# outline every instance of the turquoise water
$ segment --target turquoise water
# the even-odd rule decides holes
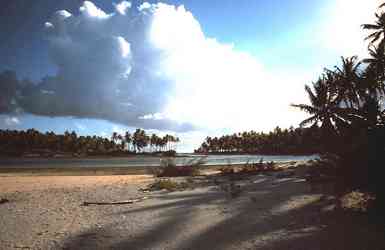
[[[62,159],[58,158],[48,159],[28,158],[20,159],[0,159],[0,168],[16,168],[21,167],[26,168],[30,167],[49,168],[82,167],[123,167],[146,166],[160,166],[161,157],[137,156],[132,157],[120,158],[80,158]],[[247,162],[251,163],[258,162],[262,157],[264,161],[284,162],[293,161],[300,161],[314,159],[318,157],[317,155],[305,156],[275,155],[276,156],[266,155],[211,155],[207,156],[189,155],[182,155],[182,156],[175,158],[177,165],[183,165],[190,161],[195,160],[204,159],[205,165],[241,164]]]

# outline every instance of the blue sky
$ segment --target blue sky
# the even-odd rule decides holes
[[[269,65],[282,64],[283,62],[271,54],[279,53],[283,58],[285,63],[292,63],[291,56],[307,57],[308,53],[301,51],[304,47],[295,47],[299,39],[306,35],[306,31],[319,22],[321,15],[321,8],[328,5],[332,0],[323,1],[319,0],[310,1],[300,0],[281,1],[277,0],[269,1],[227,0],[195,1],[197,0],[179,1],[161,1],[175,5],[184,5],[196,18],[200,23],[203,31],[209,37],[213,37],[224,43],[233,43],[237,49],[247,51],[257,56]],[[16,27],[12,34],[11,39],[3,37],[4,42],[0,48],[1,54],[6,56],[6,63],[1,65],[0,69],[12,68],[17,71],[19,75],[37,80],[44,76],[55,72],[55,68],[48,55],[48,46],[42,35],[43,24],[54,11],[64,9],[74,12],[78,10],[81,1],[51,1],[37,0],[33,6],[24,7],[26,1],[8,1],[11,9],[15,9],[13,13],[4,13],[3,18],[9,15],[9,23],[3,22],[4,26],[11,28],[13,23],[18,26],[22,23],[21,27]],[[108,12],[112,11],[112,1],[106,0],[95,0],[94,3]],[[19,12],[26,15],[26,20],[22,21],[23,17]],[[132,1],[139,3],[143,1]],[[302,62],[304,66],[307,62]],[[154,3],[158,1],[149,1]]]
[[[185,11],[178,9],[158,11],[153,25],[143,26],[146,32],[151,31],[150,41],[155,37],[154,46],[166,52],[169,58],[162,62],[162,70],[156,69],[171,81],[165,83],[173,88],[164,88],[166,93],[156,102],[147,101],[142,104],[132,104],[139,107],[157,103],[162,104],[162,109],[148,108],[133,124],[138,124],[153,121],[148,127],[172,133],[172,126],[167,130],[167,123],[156,125],[164,117],[193,124],[196,129],[192,131],[182,131],[181,137],[186,139],[183,147],[189,152],[204,136],[239,131],[246,129],[268,130],[278,125],[283,127],[296,126],[303,116],[293,111],[289,116],[286,108],[291,102],[304,101],[303,86],[315,79],[324,66],[333,66],[341,55],[364,55],[364,33],[360,31],[359,23],[370,21],[379,0],[362,1],[334,0],[247,1],[213,0],[209,1],[179,0],[162,2],[173,6],[185,5]],[[62,66],[57,55],[74,49],[58,47],[57,38],[52,35],[48,38],[44,25],[57,10],[66,10],[78,19],[81,1],[58,1],[38,0],[31,4],[25,1],[2,1],[1,26],[0,53],[3,57],[0,71],[7,69],[15,70],[19,78],[28,78],[38,83],[46,75],[55,76],[68,69]],[[52,118],[42,115],[36,116],[29,113],[5,114],[0,115],[0,128],[27,129],[33,127],[43,131],[63,132],[67,130],[74,130],[81,134],[94,134],[108,136],[114,131],[122,131],[129,128],[133,117],[118,118],[92,113],[85,115],[66,110],[67,117],[56,116]],[[106,13],[118,13],[111,1],[93,0],[94,4]],[[131,48],[130,55],[136,56],[135,43],[130,40],[134,33],[120,31],[125,42]],[[146,92],[145,98],[153,99],[162,88],[155,82]],[[122,57],[128,73],[138,63]],[[111,21],[118,30],[125,30],[121,21]],[[278,101],[269,96],[279,89]],[[132,8],[141,5],[143,1],[132,1]],[[175,42],[167,36],[177,31]],[[91,69],[82,64],[82,58],[75,59],[86,70]],[[175,15],[172,23],[167,23],[168,15]],[[147,62],[158,63],[151,55]],[[109,32],[100,26],[100,33]],[[84,21],[90,23],[95,22],[89,18]],[[188,40],[203,44],[198,46]],[[81,46],[89,46],[91,40]],[[220,65],[211,68],[210,63]],[[141,89],[141,85],[135,85],[135,89]],[[234,103],[228,106],[229,98]],[[180,19],[181,25],[174,24]],[[85,90],[93,86],[83,86]],[[124,20],[131,21],[126,15]],[[105,76],[111,76],[110,70]],[[120,93],[123,89],[115,89]],[[99,78],[104,76],[101,71]]]

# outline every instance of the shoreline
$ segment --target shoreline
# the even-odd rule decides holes
[[[120,175],[144,175],[151,174],[152,168],[156,168],[160,166],[136,166],[114,167],[101,166],[99,167],[52,167],[49,166],[45,167],[10,167],[0,168],[0,176],[6,177],[7,176],[97,176]],[[244,166],[246,164],[244,163],[228,164],[219,164],[203,165],[199,167],[204,171],[217,171],[223,167],[230,166],[235,168]],[[301,163],[303,161],[288,161],[286,162],[280,162],[276,163],[278,167],[287,167]]]
[[[165,156],[153,154],[142,154],[120,155],[115,155],[117,156],[109,155],[81,156],[82,157],[68,156],[47,157],[45,156],[10,156],[0,155],[0,160],[27,160],[31,159],[42,160],[50,160],[54,159],[65,160],[76,160],[99,159],[123,159],[139,157],[140,158],[169,158],[192,157],[196,157],[221,156],[267,156],[272,157],[276,156],[295,157],[304,156],[302,157],[307,157],[319,155],[318,153],[312,154],[268,154],[246,153],[238,153],[234,154],[226,153],[211,153],[207,154],[195,153],[178,153],[174,156]]]

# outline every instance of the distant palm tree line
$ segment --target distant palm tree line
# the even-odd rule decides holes
[[[160,152],[176,150],[176,145],[180,139],[168,134],[162,137],[155,134],[147,135],[145,131],[141,129],[137,129],[133,134],[126,132],[122,135],[116,132],[113,133],[111,139],[99,136],[78,136],[75,131],[70,132],[66,131],[64,134],[56,134],[52,132],[42,133],[34,129],[30,129],[26,131],[8,130],[0,130],[0,155],[21,155],[27,153],[38,153],[44,155],[49,155],[55,152],[70,153],[75,153],[81,155],[93,155],[114,153],[121,152]]]
[[[120,148],[131,151],[139,152],[143,151],[152,152],[156,152],[176,150],[176,146],[181,140],[177,137],[172,135],[166,134],[165,136],[161,137],[156,134],[147,135],[145,131],[141,129],[137,129],[132,135],[128,131],[121,135],[116,132],[113,133],[111,138],[113,142],[119,145],[120,143]]]
[[[301,126],[314,125],[320,125],[321,131],[321,139],[325,153],[334,153],[339,159],[339,169],[340,181],[350,187],[359,188],[367,188],[383,198],[385,202],[385,185],[383,184],[381,172],[385,159],[385,110],[383,102],[385,95],[385,14],[382,9],[385,5],[383,3],[376,14],[376,20],[374,24],[362,24],[363,29],[373,31],[366,39],[370,43],[368,49],[369,57],[360,61],[356,56],[343,58],[340,65],[332,69],[325,69],[322,75],[310,86],[306,85],[305,90],[311,104],[299,104],[291,105],[310,114],[308,118],[302,122]]]
[[[307,155],[319,153],[321,150],[320,144],[321,131],[318,126],[313,126],[309,128],[296,128],[282,129],[278,126],[272,131],[268,133],[259,133],[254,131],[237,133],[230,135],[226,135],[219,137],[207,137],[201,145],[195,152],[198,153],[212,153],[217,154],[224,153],[271,154]]]

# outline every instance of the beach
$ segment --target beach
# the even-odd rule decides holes
[[[311,190],[308,183],[297,173],[286,178],[281,174],[252,175],[233,180],[213,174],[188,178],[192,186],[184,190],[170,192],[165,190],[146,192],[140,191],[156,179],[150,175],[78,176],[0,176],[0,197],[10,201],[0,205],[0,249],[305,249],[382,249],[385,244],[383,232],[368,222],[365,216],[338,213],[334,210],[333,197],[320,191]],[[85,202],[109,202],[126,200],[140,197],[147,199],[132,204],[118,205],[97,205],[81,206]],[[239,192],[235,197],[227,191],[231,184],[239,187]],[[186,181],[185,177],[170,178],[176,181]]]

